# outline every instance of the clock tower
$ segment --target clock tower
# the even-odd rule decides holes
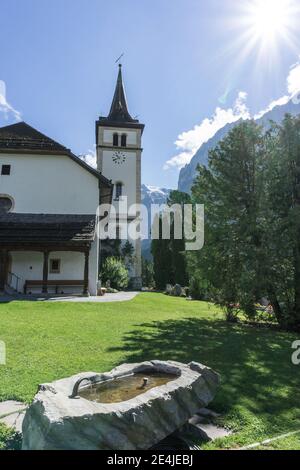
[[[133,119],[129,113],[125,93],[122,76],[122,67],[120,63],[117,82],[110,111],[108,117],[100,117],[96,124],[96,134],[97,162],[98,170],[102,172],[107,178],[111,179],[114,186],[113,203],[116,209],[117,215],[117,231],[124,244],[126,236],[122,231],[127,224],[139,219],[140,213],[134,205],[141,203],[141,164],[142,146],[141,144],[144,127],[137,119]],[[141,240],[132,240],[128,238],[134,249],[133,260],[129,269],[129,273],[132,287],[138,289],[142,287],[141,272]],[[127,209],[123,203],[127,199]]]

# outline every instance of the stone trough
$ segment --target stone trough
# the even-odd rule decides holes
[[[33,402],[26,412],[23,424],[23,450],[44,450],[48,449],[59,450],[141,450],[150,448],[181,427],[200,409],[208,405],[214,397],[219,383],[219,376],[209,368],[198,363],[183,364],[171,361],[153,361],[136,364],[124,364],[107,373],[99,374],[91,372],[78,375],[40,386]],[[78,393],[74,395],[74,385],[77,381]],[[79,383],[84,377],[89,380]]]

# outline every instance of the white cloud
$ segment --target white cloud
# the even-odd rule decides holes
[[[233,107],[228,109],[216,108],[214,115],[211,119],[205,118],[200,125],[196,125],[193,129],[180,134],[175,144],[179,153],[166,162],[163,169],[168,170],[172,168],[180,169],[190,162],[192,158],[199,148],[211,138],[215,135],[217,131],[224,127],[226,124],[235,122],[241,119],[247,119],[252,118],[246,105],[247,93],[240,91]],[[299,96],[300,88],[300,60],[292,66],[287,77],[287,89],[288,93],[278,99],[274,100],[264,109],[254,115],[254,119],[258,119],[277,106],[281,106],[286,104],[293,99],[294,104],[299,104],[300,100]]]
[[[299,94],[300,90],[300,62],[298,62],[292,66],[287,77],[287,87],[288,95],[285,95],[276,100],[272,101],[267,108],[261,111],[254,116],[254,119],[259,119],[265,114],[270,111],[275,107],[284,105],[288,103],[291,99]]]
[[[88,153],[84,155],[80,155],[80,157],[83,161],[89,165],[94,168],[97,168],[97,159],[96,150],[96,146],[93,147],[95,148],[88,150]]]
[[[287,81],[288,91],[291,96],[295,96],[294,95],[299,93],[300,91],[300,62],[299,62],[292,66],[292,67],[288,76]]]
[[[167,170],[171,168],[175,168],[180,169],[188,163],[201,145],[205,143],[216,134],[216,132],[225,126],[226,124],[235,122],[241,119],[249,119],[250,117],[249,111],[246,104],[247,93],[240,91],[233,107],[228,109],[224,109],[217,107],[213,116],[211,119],[207,118],[203,120],[201,124],[195,126],[192,130],[184,132],[178,136],[178,138],[175,144],[178,150],[182,151],[170,159],[166,162],[163,168]]]
[[[288,102],[291,98],[291,96],[287,95],[285,95],[280,98],[271,102],[266,109],[262,110],[254,116],[254,120],[259,119],[268,112],[273,111],[271,110],[277,106],[281,106],[287,104]]]
[[[19,121],[21,120],[21,113],[14,108],[13,107],[7,100],[6,95],[6,85],[4,81],[0,80],[0,113],[3,113],[5,121],[6,120],[11,116],[16,120]]]

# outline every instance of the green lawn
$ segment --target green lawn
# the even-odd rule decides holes
[[[121,363],[155,359],[170,359],[184,362],[199,361],[212,367],[221,374],[222,383],[212,407],[223,414],[222,421],[236,432],[233,436],[209,446],[206,448],[225,448],[242,446],[300,428],[300,368],[291,364],[291,342],[297,339],[295,335],[264,328],[258,328],[239,324],[233,325],[226,323],[221,312],[213,305],[202,302],[192,302],[159,294],[143,293],[130,302],[118,303],[64,303],[18,302],[0,304],[0,340],[5,341],[7,350],[7,366],[0,366],[0,400],[13,399],[31,402],[39,383],[47,382],[83,371],[107,371]],[[298,436],[284,442],[286,448],[292,441],[293,448],[300,449],[300,440]]]

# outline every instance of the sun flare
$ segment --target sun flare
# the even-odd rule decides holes
[[[253,9],[251,21],[253,22],[253,27],[256,34],[264,38],[269,39],[273,37],[278,34],[283,34],[289,26],[289,13],[288,9],[289,5],[289,0],[257,0],[253,5]]]
[[[288,47],[299,55],[299,46],[297,43],[297,33],[300,15],[300,4],[299,0],[244,0],[237,5],[236,14],[232,19],[232,26],[237,28],[239,35],[237,42],[233,47],[241,51],[240,59],[256,51],[258,62],[268,57],[268,60],[271,64],[278,60],[282,51],[282,47]]]
[[[292,19],[290,12],[290,8],[291,4],[290,0],[255,0],[252,4],[249,19],[254,34],[259,38],[266,40],[274,40],[278,35],[283,36],[287,33]]]

